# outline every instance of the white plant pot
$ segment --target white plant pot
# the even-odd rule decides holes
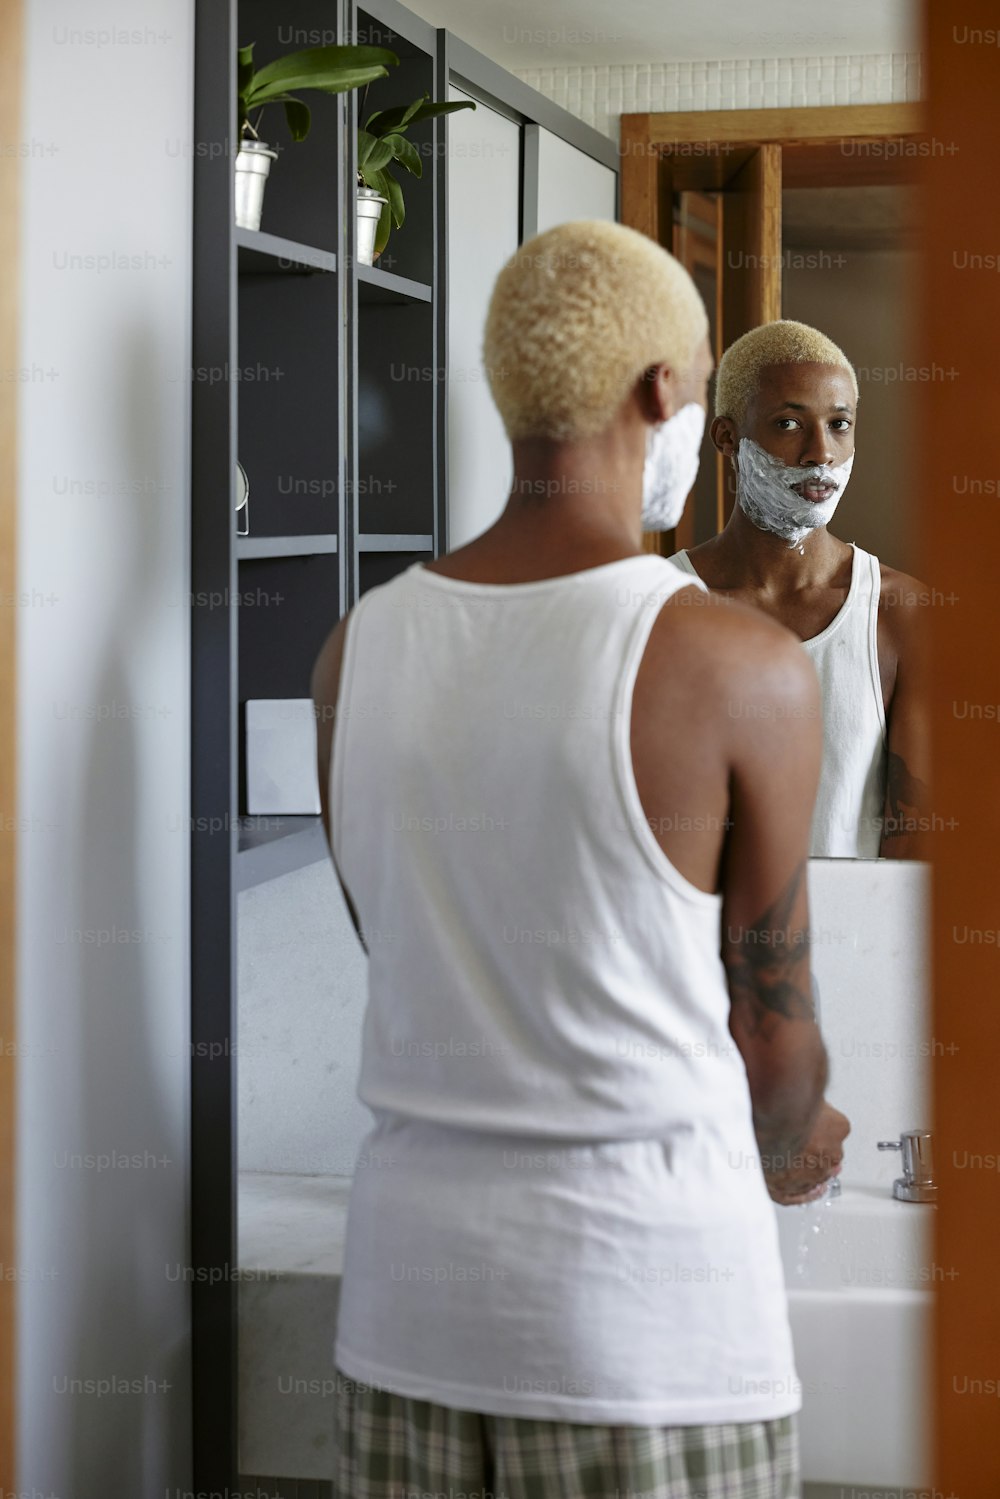
[[[382,209],[388,200],[374,189],[360,186],[357,190],[357,258],[359,263],[369,265],[374,264],[374,250],[377,228]]]
[[[257,140],[242,140],[235,162],[235,204],[236,226],[259,231],[265,185],[272,161],[277,158],[277,152],[265,143]]]

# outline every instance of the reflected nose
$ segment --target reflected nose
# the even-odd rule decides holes
[[[834,464],[836,457],[830,437],[823,426],[804,433],[804,445],[799,460],[800,466],[817,466]]]

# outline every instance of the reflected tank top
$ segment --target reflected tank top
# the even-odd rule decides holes
[[[810,840],[810,857],[877,858],[880,850],[886,790],[887,747],[886,722],[877,650],[877,627],[881,585],[879,559],[853,544],[851,583],[844,604],[826,628],[802,644],[817,670],[821,691],[823,718],[823,757]],[[698,576],[685,550],[670,559],[694,577]]]

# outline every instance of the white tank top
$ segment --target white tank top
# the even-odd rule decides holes
[[[886,789],[887,743],[885,714],[877,651],[877,625],[881,583],[878,558],[853,544],[851,584],[844,604],[827,627],[817,635],[802,642],[818,673],[823,705],[823,759],[811,832],[810,855],[816,857],[878,858],[880,848]],[[670,558],[692,576],[698,576],[685,550]]]
[[[644,554],[557,578],[503,586],[449,579],[418,564],[362,597],[347,626],[329,785],[335,855],[371,951],[358,1095],[376,1119],[360,1150],[350,1200],[335,1358],[345,1375],[458,1408],[547,1419],[654,1425],[770,1419],[799,1409],[774,1211],[759,1167],[745,1067],[728,1031],[729,995],[719,952],[721,896],[694,887],[662,853],[640,805],[629,748],[631,689],[659,607],[690,579],[662,557]]]

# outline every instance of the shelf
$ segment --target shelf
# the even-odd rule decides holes
[[[241,561],[300,556],[310,556],[336,553],[338,549],[338,539],[336,535],[313,534],[298,536],[259,536],[241,537],[237,539],[237,559]]]
[[[429,534],[399,534],[359,533],[358,538],[358,550],[364,552],[429,552],[433,550],[433,536]]]
[[[241,275],[238,280],[238,343],[241,377],[238,382],[238,457],[250,480],[249,519],[251,538],[324,535],[341,531],[338,514],[338,481],[343,462],[339,437],[339,412],[344,399],[341,363],[336,351],[344,285],[338,275]]]
[[[397,304],[432,303],[432,288],[430,284],[416,281],[373,266],[357,264],[358,298],[360,304]]]
[[[310,696],[311,673],[318,655],[343,609],[338,586],[340,563],[335,553],[280,557],[238,564],[240,608],[237,673],[239,777],[238,807],[245,808],[245,716],[241,707],[249,700],[264,698],[304,698]]]
[[[235,232],[238,251],[238,269],[240,273],[261,274],[310,274],[316,272],[334,273],[337,268],[337,255],[333,252],[263,232],[237,227]]]
[[[241,891],[328,858],[329,849],[321,818],[317,815],[292,816],[276,815],[240,816],[237,851],[237,888]]]

